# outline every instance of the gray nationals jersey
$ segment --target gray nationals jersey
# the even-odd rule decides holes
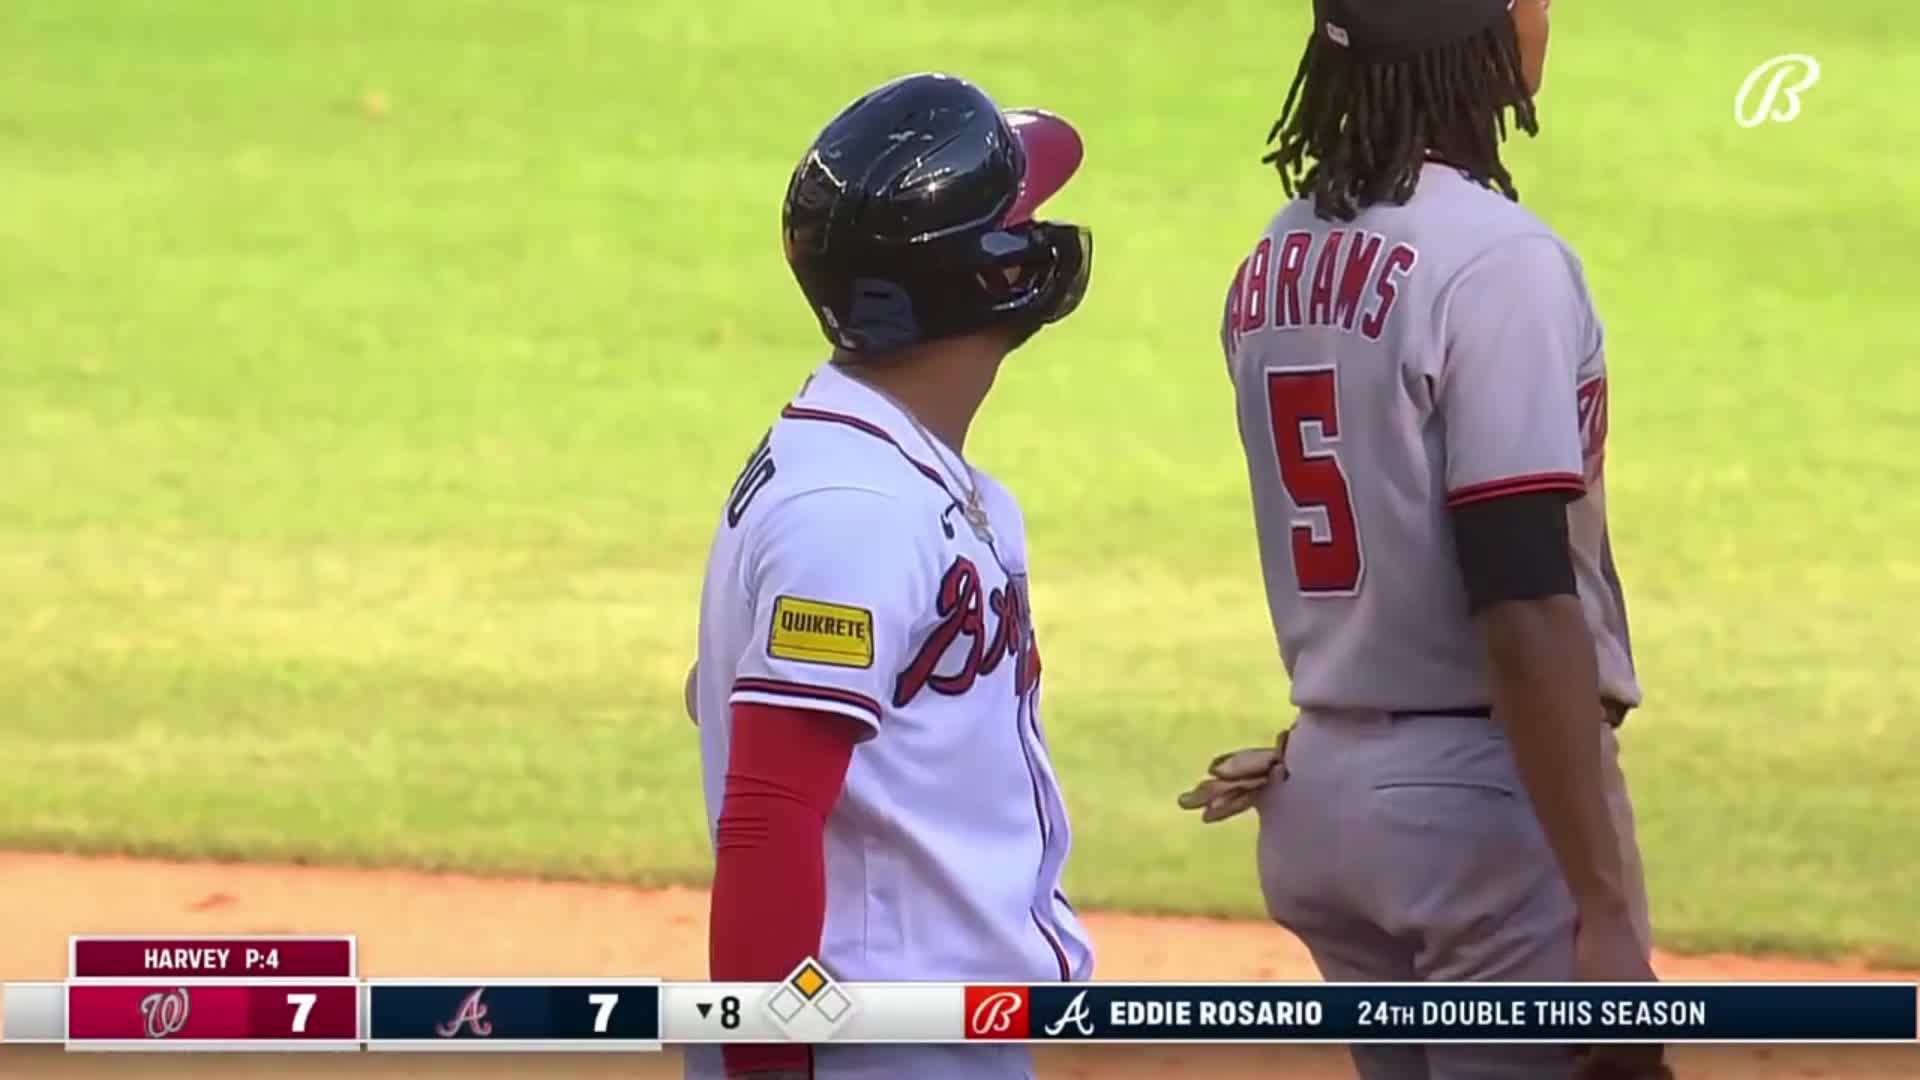
[[[1248,468],[1270,613],[1297,707],[1413,710],[1483,706],[1491,702],[1488,667],[1455,556],[1449,508],[1530,491],[1566,491],[1576,583],[1596,642],[1602,693],[1627,705],[1639,705],[1624,600],[1607,537],[1603,472],[1608,393],[1602,327],[1588,294],[1580,262],[1553,231],[1528,210],[1445,165],[1428,164],[1409,203],[1368,207],[1352,222],[1320,221],[1308,200],[1294,200],[1278,213],[1233,278],[1222,335]]]

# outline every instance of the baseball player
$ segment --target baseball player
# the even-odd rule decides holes
[[[782,213],[787,260],[833,349],[751,453],[724,505],[707,567],[690,701],[701,735],[704,788],[716,855],[710,931],[710,973],[716,981],[779,981],[810,956],[840,980],[1069,981],[1091,976],[1091,945],[1060,886],[1072,836],[1039,713],[1041,668],[1031,614],[1023,515],[1012,494],[965,459],[967,429],[1008,353],[1079,306],[1091,272],[1091,234],[1073,225],[1033,220],[1034,211],[1077,171],[1083,146],[1071,125],[1044,111],[1002,111],[978,86],[931,73],[890,82],[854,102],[822,131],[793,173]],[[1024,1047],[728,1045],[724,1074],[837,1078],[1018,1078],[1033,1075]],[[723,1063],[692,1053],[689,1074],[717,1075]]]
[[[1507,120],[1532,135],[1547,38],[1547,0],[1315,0],[1313,30],[1268,155],[1292,197],[1255,241],[1232,281],[1222,335],[1248,468],[1269,607],[1299,717],[1276,748],[1223,755],[1181,804],[1215,821],[1254,805],[1260,812],[1258,867],[1269,913],[1306,943],[1325,978],[1336,981],[1652,979],[1646,899],[1615,731],[1640,700],[1622,595],[1608,540],[1603,479],[1608,390],[1602,331],[1578,260],[1554,231],[1522,206],[1499,151]],[[1358,1046],[1353,1057],[1366,1080],[1573,1076],[1576,1058],[1561,1046]],[[1614,1063],[1658,1068],[1659,1047],[1601,1051]]]

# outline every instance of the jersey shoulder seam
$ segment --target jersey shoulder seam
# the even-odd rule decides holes
[[[770,531],[769,522],[775,517],[793,509],[794,505],[810,495],[846,492],[874,496],[890,515],[906,512],[906,499],[899,494],[879,488],[836,481],[825,481],[790,490],[781,491],[758,513],[743,538],[742,557],[736,568],[743,592],[750,595],[753,591],[750,584],[750,569],[779,535],[790,533],[794,526],[789,523],[786,529]]]
[[[814,482],[801,484],[778,493],[768,505],[767,510],[769,514],[786,507],[811,495],[827,494],[844,492],[866,494],[891,502],[904,502],[905,498],[900,493],[876,486],[837,479],[824,479]]]
[[[1499,236],[1489,241],[1470,257],[1461,262],[1435,292],[1436,298],[1450,300],[1452,292],[1462,278],[1496,253],[1521,242],[1545,241],[1551,244],[1564,259],[1575,261],[1575,256],[1566,242],[1550,229],[1543,225],[1541,229]]]
[[[804,474],[798,490],[854,489],[900,497],[902,492],[889,489],[896,478],[915,475],[911,466],[894,442],[880,440],[858,429],[836,424],[820,424],[781,418],[773,428],[774,439],[781,442],[790,437],[803,445],[883,449],[884,453],[856,452],[840,457],[823,459],[820,455],[807,456],[804,470],[796,466],[793,471]]]

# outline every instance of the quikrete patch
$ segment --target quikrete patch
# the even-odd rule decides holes
[[[867,609],[783,595],[776,599],[769,636],[768,654],[774,658],[826,665],[862,668],[871,667],[874,657],[872,613]]]

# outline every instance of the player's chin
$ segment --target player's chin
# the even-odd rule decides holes
[[[998,328],[1009,354],[1018,350],[1030,342],[1045,330],[1062,322],[1071,314],[1070,310],[1059,314],[1023,314]]]
[[[1004,338],[1006,342],[1006,353],[1011,354],[1020,349],[1038,335],[1047,324],[1043,322],[1022,321],[1021,323],[1011,324],[1004,328]]]

